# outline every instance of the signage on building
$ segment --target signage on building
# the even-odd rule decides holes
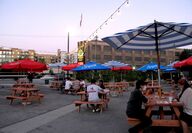
[[[83,55],[85,55],[84,48],[84,44],[83,43],[85,42],[81,42],[79,43],[78,54],[78,63],[80,64],[84,64],[85,60],[85,56]]]

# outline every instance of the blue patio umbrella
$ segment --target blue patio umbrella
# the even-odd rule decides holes
[[[175,68],[171,67],[167,67],[162,71],[165,72],[175,72],[177,70]]]
[[[81,71],[98,70],[110,70],[110,68],[101,64],[94,62],[91,61],[81,66],[77,67],[71,70],[74,71],[78,71],[76,72]]]
[[[154,71],[158,69],[158,64],[154,63],[155,62],[151,62],[137,69],[139,71]],[[160,64],[160,69],[162,70],[167,68],[165,66],[161,66]]]
[[[171,81],[172,79],[172,73],[176,72],[178,71],[174,68],[173,67],[174,64],[178,62],[179,61],[175,61],[171,63],[166,66],[166,69],[163,70],[163,72],[168,73],[170,73]]]
[[[137,69],[139,71],[144,71],[142,72],[151,71],[151,72],[152,86],[153,84],[153,71],[159,70],[158,69],[158,64],[154,63],[155,62],[151,62]],[[160,64],[160,69],[162,70],[167,68],[165,66],[161,66]]]
[[[159,54],[159,50],[167,49],[184,46],[189,45],[191,44],[192,40],[192,24],[182,23],[177,23],[169,22],[167,23],[154,21],[154,23],[146,24],[148,25],[141,26],[135,29],[131,29],[124,32],[121,32],[114,35],[103,38],[101,39],[113,47],[117,49],[128,50],[156,50],[157,54],[158,68],[158,75],[159,85],[160,83],[160,65]]]

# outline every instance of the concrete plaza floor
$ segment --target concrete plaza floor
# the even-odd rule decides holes
[[[79,99],[79,96],[75,95],[68,95],[60,94],[60,92],[56,90],[51,89],[48,85],[36,84],[39,89],[41,93],[45,94],[41,104],[37,102],[33,102],[32,104],[24,106],[18,101],[13,103],[13,105],[9,105],[9,101],[5,97],[10,94],[11,90],[12,82],[10,85],[9,83],[3,84],[0,82],[0,133],[27,133],[25,132],[34,133],[99,133],[127,133],[130,127],[127,122],[127,118],[125,113],[126,107],[127,102],[132,88],[127,89],[130,91],[125,92],[123,96],[114,97],[110,97],[109,108],[101,113],[94,113],[90,110],[83,106],[81,111],[82,112],[78,113],[73,103],[74,100]],[[152,131],[156,133],[159,132],[166,132],[171,130],[165,130],[162,128],[160,128]]]
[[[0,132],[12,132],[16,133],[29,132],[33,133],[34,132],[45,133],[49,132],[64,133],[62,132],[69,133],[73,133],[77,132],[82,133],[98,132],[102,133],[106,132],[121,133],[127,133],[128,127],[125,111],[126,107],[126,103],[128,99],[128,93],[126,93],[122,96],[116,97],[111,97],[110,99],[109,108],[105,110],[102,114],[98,113],[94,113],[88,109],[84,106],[79,114],[73,103],[74,100],[79,99],[79,96],[75,95],[68,95],[60,94],[60,92],[56,90],[51,89],[48,85],[37,85],[41,93],[45,94],[41,104],[37,102],[33,102],[33,103],[29,105],[23,106],[20,101],[14,101],[12,105],[9,105],[9,101],[5,97],[10,94],[11,90],[12,82],[10,85],[9,83],[3,84],[1,82],[0,89]]]

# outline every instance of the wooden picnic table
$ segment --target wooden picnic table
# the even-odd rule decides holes
[[[59,90],[63,85],[63,82],[61,81],[52,81],[50,85],[50,88]]]
[[[108,106],[109,98],[107,98],[107,95],[110,91],[108,89],[104,89],[104,90],[103,92],[99,92],[100,95],[101,93],[101,100],[95,101],[88,101],[87,98],[87,91],[81,91],[76,93],[79,95],[80,95],[80,100],[75,100],[74,103],[77,107],[78,105],[78,112],[80,112],[81,106],[83,104],[87,104],[87,105],[88,109],[89,107],[88,105],[91,104],[99,104],[100,106],[100,112],[102,113],[104,107],[105,105],[107,109]]]
[[[14,84],[13,87],[16,88],[14,87],[18,88],[16,87],[29,88],[33,88],[35,85],[32,83],[16,83],[18,84]]]
[[[111,93],[110,92],[110,90],[106,89],[104,89],[103,92],[101,91],[98,93],[101,94],[101,100],[103,100],[107,99],[107,94]],[[80,100],[83,101],[85,100],[88,94],[87,95],[87,91],[81,91],[76,93],[79,95],[80,95]]]
[[[154,108],[157,107],[159,108],[158,113],[159,111],[159,119],[155,119],[152,117],[153,118],[152,121],[153,121],[152,125],[155,126],[159,126],[176,127],[180,127],[181,125],[179,119],[180,113],[179,108],[183,106],[182,105],[180,102],[170,100],[174,98],[173,96],[164,96],[160,97],[156,95],[151,95],[153,96],[148,96],[149,100],[149,101],[146,105],[146,116],[150,117],[150,116],[154,115],[153,112]],[[164,109],[165,107],[169,107],[171,115],[171,118],[169,119],[165,119],[166,114]],[[171,97],[173,98],[170,98]]]
[[[104,87],[110,90],[110,92],[111,96],[113,92],[114,93],[118,95],[123,95],[123,91],[124,85],[122,84],[117,84],[113,83],[115,84],[111,83],[113,84],[108,84]]]
[[[13,102],[13,100],[19,99],[20,101],[21,99],[24,104],[25,105],[30,102],[35,101],[33,100],[38,100],[40,104],[41,100],[40,102],[41,98],[45,95],[39,93],[39,89],[35,88],[17,87],[16,88],[12,88],[11,93],[11,95],[6,97],[9,101],[10,99],[10,104],[14,103]]]

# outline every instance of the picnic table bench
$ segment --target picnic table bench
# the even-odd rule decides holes
[[[80,99],[81,100],[76,100],[72,103],[74,103],[77,108],[78,106],[78,111],[79,113],[81,109],[81,105],[84,104],[85,104],[88,106],[86,107],[90,107],[87,105],[91,104],[97,104],[101,106],[99,106],[100,112],[101,113],[102,113],[104,108],[104,107],[108,108],[109,97],[108,99],[106,95],[110,92],[108,91],[104,92],[100,92],[101,96],[102,95],[100,100],[98,101],[87,101],[86,96],[87,96],[87,92],[85,91],[80,91],[82,92],[77,92],[77,94],[81,96]]]
[[[14,100],[20,100],[26,104],[23,105],[26,105],[28,101],[29,102],[34,101],[34,100],[38,100],[40,104],[41,102],[41,100],[44,96],[44,94],[39,93],[39,90],[35,88],[13,88],[12,90],[12,94],[8,96],[5,97],[7,98],[5,99],[10,100],[10,104],[12,104]]]
[[[101,113],[102,113],[105,106],[108,107],[107,103],[108,105],[108,100],[104,101],[103,100],[97,101],[91,102],[93,101],[85,101],[78,100],[74,101],[75,106],[79,107],[78,108],[78,112],[80,112],[81,108],[82,103],[83,104],[87,104],[87,108],[89,104],[96,104],[100,105],[99,108]]]
[[[50,88],[54,89],[59,90],[63,85],[62,81],[52,81],[50,85]]]

